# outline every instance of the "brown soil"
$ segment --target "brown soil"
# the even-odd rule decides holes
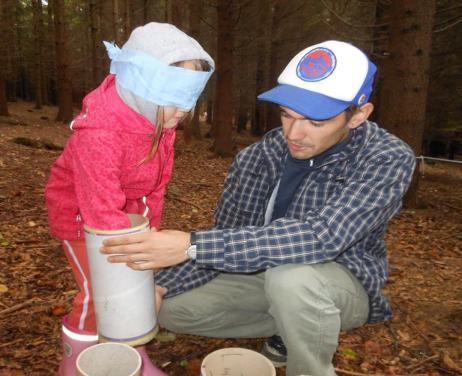
[[[386,289],[396,313],[391,323],[370,325],[342,334],[335,362],[339,375],[462,375],[462,166],[445,164],[427,165],[420,183],[420,194],[426,207],[418,210],[404,210],[391,223],[387,239],[390,256],[390,279]],[[11,118],[0,117],[0,368],[0,375],[55,375],[61,357],[60,340],[60,319],[69,309],[72,298],[76,292],[71,271],[61,251],[60,244],[48,234],[43,197],[44,187],[51,164],[60,152],[47,149],[52,144],[63,146],[70,132],[67,126],[53,121],[57,109],[49,106],[37,111],[31,103],[20,102],[10,104]],[[213,211],[231,160],[217,158],[210,152],[211,140],[185,144],[179,134],[176,149],[175,173],[167,194],[163,228],[185,229],[204,228],[211,224]],[[242,340],[216,339],[184,335],[172,336],[161,330],[161,336],[148,345],[150,356],[170,375],[198,375],[201,359],[215,349],[236,346],[259,350],[265,339]],[[19,136],[33,141],[26,146],[12,142]],[[246,137],[240,136],[239,145],[246,142]],[[278,376],[284,375],[284,369],[278,369]]]

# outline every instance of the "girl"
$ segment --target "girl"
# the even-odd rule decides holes
[[[175,135],[175,128],[192,110],[214,69],[214,61],[195,40],[169,24],[151,23],[135,29],[121,49],[105,42],[111,62],[110,74],[101,85],[85,97],[82,111],[70,125],[74,132],[58,160],[53,164],[45,192],[50,227],[52,234],[63,241],[63,247],[80,290],[73,302],[72,310],[63,320],[63,346],[64,354],[59,371],[60,376],[75,375],[75,359],[83,349],[97,342],[96,325],[91,294],[91,283],[84,238],[83,225],[106,230],[115,230],[129,227],[128,213],[143,214],[149,218],[151,227],[159,228],[162,211],[164,194],[172,173]],[[150,361],[143,347],[137,347],[143,359],[143,375],[155,375],[161,373]]]

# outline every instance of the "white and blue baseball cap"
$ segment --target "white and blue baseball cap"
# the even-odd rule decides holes
[[[283,106],[314,120],[323,120],[331,118],[342,112],[352,105],[359,106],[367,102],[372,92],[374,76],[377,68],[367,57],[363,52],[351,44],[339,41],[331,40],[307,48],[298,53],[289,63],[278,78],[278,86],[259,95],[258,99],[275,103]]]

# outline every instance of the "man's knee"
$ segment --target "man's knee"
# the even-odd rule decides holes
[[[265,292],[268,299],[273,305],[280,303],[283,305],[302,304],[306,304],[310,299],[319,300],[320,295],[324,294],[324,288],[322,280],[313,266],[300,264],[289,264],[266,270],[265,281]]]
[[[200,327],[207,324],[212,318],[217,316],[217,307],[210,302],[202,302],[189,298],[190,292],[170,298],[164,300],[161,307],[158,317],[159,324],[169,330],[181,333],[192,333],[196,327]]]
[[[187,307],[182,306],[174,303],[172,298],[163,301],[160,311],[158,315],[158,323],[163,327],[171,331],[179,332],[183,331],[181,329],[187,321],[187,318],[189,314]]]

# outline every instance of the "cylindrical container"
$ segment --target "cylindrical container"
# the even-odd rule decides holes
[[[141,376],[141,371],[142,359],[136,350],[125,344],[108,342],[91,346],[80,353],[76,361],[76,375],[79,376]]]
[[[152,270],[136,271],[128,267],[123,263],[109,263],[106,255],[101,254],[99,250],[104,240],[113,237],[149,231],[149,224],[148,219],[140,215],[128,214],[132,226],[127,229],[109,231],[94,229],[84,226],[87,251],[92,283],[94,305],[98,332],[100,342],[120,342],[135,346],[147,343],[156,335],[157,325],[154,296],[154,275]]]
[[[239,376],[243,375],[250,376],[276,376],[276,371],[272,363],[265,357],[259,353],[245,348],[225,348],[223,349],[217,350],[207,355],[204,359],[201,366],[201,376],[211,376],[218,375]]]

